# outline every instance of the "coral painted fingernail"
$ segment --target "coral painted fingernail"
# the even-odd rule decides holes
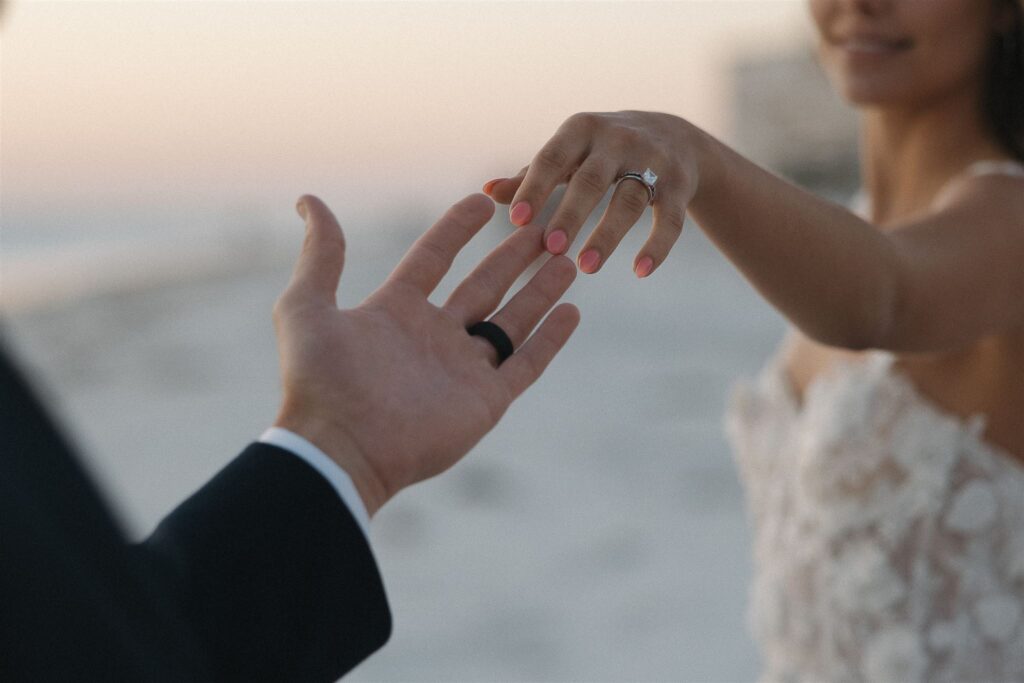
[[[595,272],[600,262],[600,254],[594,249],[588,249],[579,257],[579,266],[582,271],[589,274]]]
[[[647,277],[653,269],[653,258],[646,256],[637,263],[635,270],[636,275],[641,278]]]
[[[494,185],[506,179],[504,178],[498,178],[489,181],[483,185],[482,191],[487,194],[490,194],[493,189]]]
[[[530,219],[532,215],[532,211],[530,205],[524,201],[520,201],[511,209],[510,216],[510,220],[514,225],[521,226],[527,223]]]
[[[568,242],[567,235],[562,230],[557,230],[549,235],[546,242],[546,247],[549,252],[556,255],[564,252]]]

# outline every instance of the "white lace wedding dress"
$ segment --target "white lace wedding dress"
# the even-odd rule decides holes
[[[874,349],[855,360],[841,361],[813,380],[799,406],[777,351],[757,376],[734,384],[724,422],[747,493],[755,540],[751,626],[762,653],[764,681],[880,682],[1024,681],[1024,466],[1008,453],[980,439],[987,417],[979,413],[966,420],[940,410],[891,367],[894,354]],[[982,162],[967,172],[1024,174],[1022,165]]]

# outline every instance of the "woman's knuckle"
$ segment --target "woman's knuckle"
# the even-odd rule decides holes
[[[672,154],[663,144],[658,143],[654,145],[651,153],[652,163],[658,169],[660,169],[662,174],[667,175],[673,174],[679,167]]]
[[[675,186],[686,188],[690,186],[693,177],[690,170],[682,163],[677,161],[670,168],[671,177]]]
[[[603,140],[603,149],[612,157],[623,161],[632,151],[616,131]]]
[[[552,169],[561,169],[568,165],[568,155],[562,147],[553,145],[541,149],[537,156],[537,161],[538,165]]]
[[[622,147],[634,151],[643,148],[646,142],[646,137],[642,131],[632,127],[619,127],[615,133],[618,144]]]
[[[592,165],[588,165],[580,168],[574,175],[577,181],[584,189],[594,193],[602,193],[608,189],[608,180],[602,170],[596,166]]]
[[[598,117],[595,113],[589,112],[576,112],[567,119],[566,124],[568,127],[584,129],[588,130],[594,128],[597,122]]]
[[[564,123],[565,126],[570,127],[579,126],[587,121],[590,113],[584,112],[576,112],[569,116]]]

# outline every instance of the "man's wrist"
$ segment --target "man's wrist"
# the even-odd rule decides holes
[[[391,497],[382,479],[353,439],[347,432],[328,420],[290,410],[282,409],[272,426],[288,430],[302,437],[314,445],[347,473],[351,480],[371,517]]]

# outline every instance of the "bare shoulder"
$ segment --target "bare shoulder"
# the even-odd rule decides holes
[[[889,231],[893,268],[891,286],[894,293],[889,325],[877,344],[892,351],[929,352],[962,347],[979,339],[1020,327],[1024,322],[1024,267],[1024,178],[1010,173],[964,174],[948,186],[933,203],[932,210]]]

